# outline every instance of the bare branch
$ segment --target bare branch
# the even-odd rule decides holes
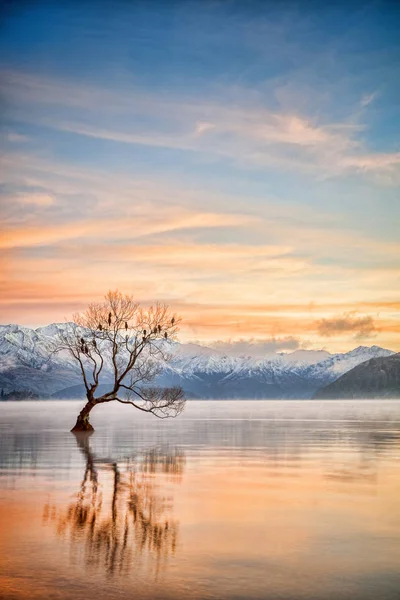
[[[71,325],[60,331],[55,350],[68,352],[76,362],[82,376],[90,406],[85,408],[86,412],[84,416],[87,420],[90,409],[96,404],[116,400],[122,403],[128,403],[145,412],[149,412],[160,418],[179,415],[185,404],[182,388],[167,388],[147,387],[163,371],[167,362],[171,359],[171,345],[178,333],[180,318],[170,312],[167,306],[159,303],[144,309],[128,295],[115,291],[108,291],[103,302],[91,303],[85,312],[75,314]],[[109,386],[109,391],[99,396],[94,395],[100,383],[100,375]],[[120,389],[125,391],[126,398],[117,398]],[[131,401],[130,395],[135,397],[135,402]]]
[[[183,391],[180,387],[164,388],[150,388],[133,389],[129,389],[127,400],[116,399],[120,402],[130,404],[143,411],[151,413],[159,418],[176,417],[184,410],[185,400]],[[140,400],[131,401],[132,393]]]

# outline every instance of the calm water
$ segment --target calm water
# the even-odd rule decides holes
[[[88,439],[78,440],[68,432],[81,403],[74,402],[1,403],[0,407],[0,557],[0,597],[8,599],[190,599],[345,599],[380,600],[400,598],[400,402],[268,402],[189,402],[185,413],[176,420],[162,421],[121,405],[97,408],[92,419],[97,432]]]

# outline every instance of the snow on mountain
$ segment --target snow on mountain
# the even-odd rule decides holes
[[[200,372],[203,373],[228,373],[234,368],[236,363],[239,359],[229,356],[211,348],[194,344],[184,344],[174,343],[170,351],[173,356],[170,366],[176,371],[185,376],[190,376]]]
[[[335,399],[344,398],[349,399],[358,398],[362,399],[373,398],[400,398],[400,353],[387,356],[376,356],[358,365],[345,373],[331,383],[318,390],[314,396],[317,399]],[[378,349],[374,348],[373,354],[377,353]]]
[[[172,359],[164,367],[164,371],[157,381],[161,385],[181,385],[192,397],[215,398],[246,398],[311,397],[317,389],[330,383],[354,367],[371,358],[390,356],[394,352],[375,346],[360,346],[349,352],[341,354],[330,354],[326,351],[298,350],[291,353],[270,353],[262,357],[232,355],[217,349],[190,343],[165,342]],[[52,354],[54,340],[58,332],[73,324],[55,323],[35,330],[13,324],[0,327],[0,386],[6,391],[28,389],[40,394],[51,394],[82,383],[74,360],[65,352]]]
[[[346,372],[365,361],[372,358],[385,357],[392,355],[394,352],[375,345],[371,347],[360,346],[349,352],[345,353],[332,355],[325,360],[313,366],[311,370],[311,376],[320,380],[326,381],[325,385],[333,381]]]
[[[34,330],[13,324],[11,325],[0,325],[0,373],[11,366],[20,366],[22,365],[33,368],[39,368],[45,370],[51,365],[69,366],[75,370],[75,365],[73,359],[66,353],[52,354],[55,338],[58,332],[71,324],[54,324]]]

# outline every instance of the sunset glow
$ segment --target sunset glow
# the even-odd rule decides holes
[[[0,322],[34,326],[67,319],[112,288],[131,294],[145,304],[162,300],[183,317],[182,341],[250,340],[275,341],[283,352],[303,347],[345,351],[361,344],[376,344],[400,352],[400,177],[398,77],[400,47],[393,7],[380,12],[379,3],[347,10],[328,8],[312,12],[292,6],[276,11],[273,4],[225,2],[121,3],[118,11],[105,3],[21,4],[21,9],[6,11],[0,62],[2,92],[1,161]]]

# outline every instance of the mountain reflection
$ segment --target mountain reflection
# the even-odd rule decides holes
[[[166,452],[154,448],[120,463],[108,458],[97,458],[91,450],[88,435],[76,436],[78,446],[86,461],[84,474],[75,500],[65,509],[60,509],[48,503],[44,506],[43,519],[44,524],[55,524],[58,536],[70,541],[73,560],[80,561],[83,553],[84,562],[88,567],[105,569],[108,574],[127,571],[134,562],[136,567],[140,558],[153,556],[156,560],[157,569],[175,551],[178,533],[178,522],[170,517],[172,497],[159,493],[159,483],[179,482],[183,472],[185,461],[184,455],[177,450]]]

